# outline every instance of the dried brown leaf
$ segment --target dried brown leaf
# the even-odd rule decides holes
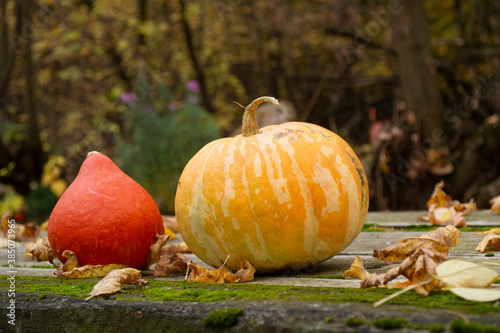
[[[485,252],[487,247],[489,246],[493,247],[497,249],[500,249],[500,236],[494,233],[490,233],[484,237],[478,245],[475,250],[476,251],[481,252]]]
[[[162,249],[162,253],[163,255],[167,254],[182,253],[191,253],[191,251],[184,241],[180,243],[176,244],[174,244],[166,246]]]
[[[112,271],[116,269],[121,269],[128,268],[128,266],[119,264],[109,264],[107,265],[89,265],[78,267],[72,268],[74,269],[67,271],[63,271],[57,270],[53,273],[59,277],[72,278],[90,278],[103,277]]]
[[[172,255],[163,255],[158,262],[155,267],[153,271],[153,275],[157,277],[162,276],[166,276],[176,274],[186,274],[188,267],[187,259],[183,256],[179,254],[174,254]]]
[[[178,233],[180,232],[180,228],[177,220],[175,216],[166,215],[162,215],[163,222],[164,226],[168,228],[173,231],[173,232]]]
[[[438,225],[447,224],[452,225],[456,227],[466,227],[466,220],[464,216],[468,214],[470,210],[470,205],[469,208],[460,213],[453,207],[437,207],[434,205],[429,206],[429,213],[427,218],[421,218],[421,220],[429,221],[434,225]]]
[[[68,258],[63,265],[59,265],[57,269],[54,274],[60,277],[73,278],[86,278],[103,277],[113,270],[116,269],[129,268],[125,265],[116,264],[102,265],[94,265],[78,266],[78,261],[77,257],[75,253],[69,250],[65,250],[62,255],[63,257]]]
[[[381,249],[375,249],[373,256],[380,260],[384,260],[387,264],[391,264],[397,261],[403,260],[414,253],[415,250],[420,249],[426,249],[443,254],[447,256],[450,247],[452,247],[459,243],[460,232],[455,226],[448,225],[448,226],[439,228],[416,238],[410,238],[404,239],[391,246]]]
[[[144,266],[143,267],[147,269],[148,268],[159,261],[162,254],[162,250],[171,236],[169,235],[161,235],[157,234],[155,243],[152,244],[150,248],[150,252],[148,256],[147,260]]]
[[[491,199],[489,202],[491,205],[491,210],[495,212],[500,213],[500,195]]]
[[[84,300],[87,301],[92,298],[97,296],[108,295],[121,291],[121,286],[124,284],[133,284],[140,285],[147,284],[147,281],[141,279],[141,271],[133,268],[124,268],[120,269],[115,269],[111,271],[100,281],[94,286],[91,292],[89,297]]]
[[[444,181],[441,181],[435,185],[435,187],[430,199],[429,199],[427,203],[427,207],[429,207],[434,204],[438,207],[450,207],[452,202],[452,198],[442,190],[445,185]]]
[[[241,261],[241,268],[235,273],[233,273],[224,267],[229,257],[229,255],[224,263],[221,267],[215,270],[209,270],[203,267],[196,265],[192,263],[188,263],[188,266],[191,271],[189,276],[188,281],[193,282],[203,282],[230,283],[234,283],[245,282],[253,280],[255,269],[248,261],[244,260]]]
[[[246,260],[242,260],[240,264],[240,268],[237,272],[233,274],[234,278],[235,279],[231,282],[238,283],[251,281],[254,279],[254,275],[256,271],[256,270],[251,264],[251,263]]]
[[[412,284],[417,285],[416,290],[419,293],[423,295],[428,295],[431,290],[439,288],[439,280],[432,278],[432,274],[435,274],[437,265],[443,261],[446,257],[444,254],[435,252],[427,249],[416,249],[411,256],[407,257],[400,265],[391,269],[383,275],[373,274],[366,279],[361,284],[361,288],[380,287],[386,287],[389,282],[401,275],[404,275]]]
[[[344,277],[347,278],[358,278],[362,280],[360,281],[363,281],[371,275],[364,267],[362,258],[356,256],[353,262],[348,270],[344,271]]]
[[[40,237],[29,251],[29,252],[32,256],[32,259],[36,259],[38,262],[43,261],[48,261],[54,265],[53,260],[55,256],[51,248],[47,237],[42,237],[41,239]]]
[[[25,224],[24,225],[21,232],[20,239],[22,241],[30,240],[34,240],[38,237],[40,228],[35,224],[30,222],[29,222]]]

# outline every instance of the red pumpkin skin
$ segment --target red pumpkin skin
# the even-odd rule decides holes
[[[73,183],[66,190],[58,201],[49,218],[48,237],[52,250],[59,260],[65,262],[66,258],[62,257],[62,253],[66,250],[71,250],[76,254],[80,265],[121,264],[140,269],[145,263],[150,251],[150,247],[156,240],[156,234],[164,234],[164,227],[160,212],[156,204],[149,194],[136,182],[119,169],[108,157],[99,153],[89,153]]]

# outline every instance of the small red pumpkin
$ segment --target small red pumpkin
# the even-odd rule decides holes
[[[160,212],[155,202],[146,191],[136,182],[120,170],[107,156],[92,151],[84,161],[77,176],[58,201],[49,218],[48,237],[53,252],[63,263],[66,259],[61,254],[66,250],[71,250],[76,254],[80,265],[115,264],[121,264],[140,269],[145,263],[149,254],[151,245],[155,242],[157,234],[164,234],[164,227]]]
[[[313,265],[332,257],[348,246],[360,232],[365,221],[368,208],[368,185],[363,167],[352,149],[342,138],[328,130],[314,124],[294,122],[268,126],[260,130],[255,119],[255,110],[261,102],[278,102],[275,98],[261,96],[246,107],[243,118],[242,135],[216,140],[206,145],[189,161],[180,178],[176,195],[175,208],[183,238],[193,253],[210,265],[218,268],[230,254],[227,266],[235,270],[242,259],[246,259],[260,272],[270,272],[292,268],[298,269]]]

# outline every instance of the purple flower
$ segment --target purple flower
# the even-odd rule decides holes
[[[177,105],[174,103],[170,103],[168,106],[168,110],[172,112],[177,110]]]
[[[133,104],[135,103],[137,99],[134,93],[130,92],[124,92],[120,97],[120,101],[123,103],[129,104]]]
[[[187,90],[195,93],[199,91],[200,87],[198,81],[194,80],[189,80],[186,84],[186,86]]]

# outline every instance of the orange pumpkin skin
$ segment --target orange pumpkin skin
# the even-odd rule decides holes
[[[360,232],[365,221],[368,208],[368,189],[365,172],[359,160],[349,145],[337,135],[317,125],[297,122],[266,126],[257,134],[220,139],[209,143],[192,158],[183,171],[178,186],[175,204],[176,214],[184,241],[196,255],[211,266],[219,267],[230,254],[227,266],[232,269],[237,269],[241,260],[246,259],[260,272],[267,272],[308,267],[330,258],[348,246]]]
[[[155,242],[157,234],[164,234],[164,228],[160,212],[155,202],[143,188],[131,178],[124,173],[107,157],[99,153],[90,153],[83,163],[77,176],[58,201],[49,218],[48,237],[52,249],[55,254],[63,263],[66,259],[61,254],[66,250],[71,250],[76,254],[80,265],[115,264],[122,264],[139,269],[144,265],[149,254],[151,245]]]

